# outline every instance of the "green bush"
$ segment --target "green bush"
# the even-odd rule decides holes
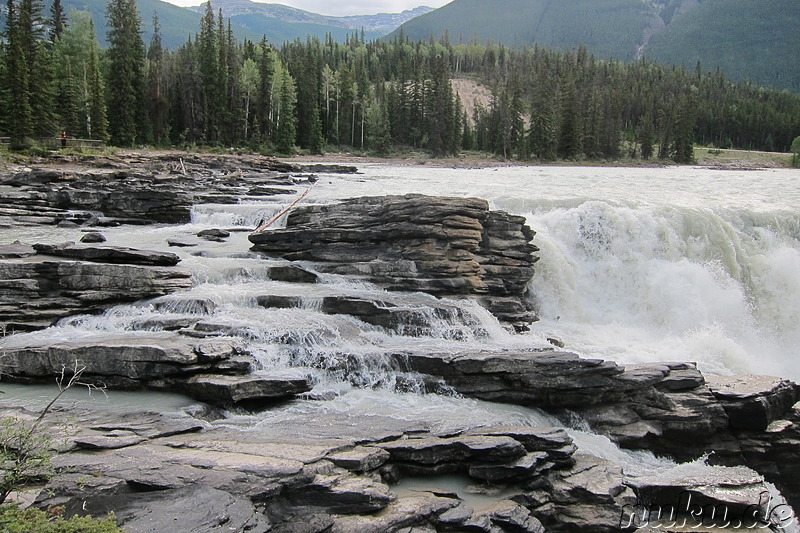
[[[791,147],[793,154],[792,162],[792,166],[800,168],[800,135],[793,140]]]
[[[76,516],[66,519],[53,513],[49,513],[36,509],[30,508],[22,510],[15,505],[1,505],[0,510],[0,531],[7,533],[113,533],[124,532],[116,524],[113,514],[103,519]]]

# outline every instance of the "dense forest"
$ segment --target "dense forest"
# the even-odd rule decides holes
[[[533,48],[519,50],[493,44],[467,43],[451,44],[447,39],[412,42],[401,34],[392,40],[370,41],[355,33],[342,44],[332,38],[299,40],[277,47],[265,41],[235,40],[229,22],[209,4],[193,37],[173,51],[163,46],[156,15],[152,39],[146,46],[141,36],[141,19],[134,0],[111,0],[107,7],[108,49],[100,49],[90,14],[72,10],[67,18],[58,0],[46,12],[41,0],[7,0],[7,23],[0,64],[0,134],[8,136],[13,147],[24,147],[37,137],[51,137],[64,130],[71,136],[106,140],[117,146],[148,145],[244,147],[265,152],[289,154],[300,148],[316,154],[328,149],[364,149],[378,154],[404,148],[425,149],[436,155],[455,154],[462,150],[483,150],[505,157],[536,160],[637,157],[662,157],[690,163],[695,143],[725,147],[786,151],[800,131],[800,94],[727,81],[722,73],[662,66],[642,60],[629,63],[596,59],[583,47],[567,52]],[[471,78],[491,89],[491,101],[468,115],[450,83],[451,78]]]

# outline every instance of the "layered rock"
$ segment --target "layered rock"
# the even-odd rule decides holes
[[[702,374],[691,363],[665,363],[621,366],[609,361],[584,359],[572,353],[557,351],[469,352],[454,354],[403,353],[395,355],[395,362],[401,369],[435,376],[462,394],[480,399],[538,407],[567,418],[577,413],[594,431],[607,435],[623,447],[648,450],[683,460],[692,460],[707,450],[715,450],[714,461],[741,465],[743,454],[752,456],[749,463],[755,465],[759,447],[753,443],[743,446],[743,434],[736,431],[748,427],[754,430],[750,435],[759,435],[768,440],[761,428],[779,432],[792,426],[779,420],[791,415],[793,405],[800,397],[800,387],[787,380],[754,376],[735,378],[713,378],[710,389]]]
[[[145,388],[181,392],[197,399],[218,405],[228,406],[245,402],[250,404],[292,397],[312,388],[307,379],[278,378],[266,375],[256,376],[251,374],[251,358],[239,342],[230,339],[194,340],[173,333],[163,332],[133,335],[116,335],[108,334],[45,345],[37,345],[35,341],[26,346],[9,346],[4,348],[3,369],[5,379],[27,382],[50,382],[64,371],[68,374],[78,367],[84,367],[81,381],[108,387],[127,389]]]
[[[285,228],[251,234],[253,250],[272,257],[316,262],[321,271],[361,277],[391,290],[420,291],[440,296],[473,297],[501,319],[521,328],[537,318],[526,302],[526,287],[533,274],[536,247],[530,242],[534,234],[521,217],[489,209],[487,201],[471,198],[429,197],[420,195],[351,198],[336,204],[298,207],[289,214]]]
[[[28,330],[49,326],[60,319],[75,314],[95,312],[117,304],[159,296],[192,288],[191,272],[176,266],[180,258],[172,254],[117,247],[66,244],[58,246],[40,245],[29,247],[19,244],[2,247],[6,252],[0,255],[0,323],[7,331]]]
[[[113,510],[125,530],[171,530],[170,523],[186,531],[214,531],[221,526],[236,531],[377,533],[408,531],[543,532],[618,531],[635,529],[624,521],[635,511],[670,504],[689,490],[700,501],[739,511],[751,498],[756,505],[761,491],[766,490],[761,477],[748,469],[722,470],[700,465],[649,478],[631,478],[612,462],[578,452],[564,429],[540,427],[490,426],[439,434],[418,423],[382,417],[335,414],[274,419],[255,432],[232,429],[231,421],[205,422],[183,415],[132,412],[119,415],[76,410],[63,413],[68,423],[49,414],[43,424],[58,427],[65,440],[61,454],[54,458],[57,474],[38,495],[36,506],[63,506],[65,513],[102,515]],[[439,488],[435,477],[419,488],[405,489],[396,482],[421,471],[451,473],[465,488]],[[479,489],[498,493],[495,501],[475,509],[463,501],[464,492]],[[32,420],[35,414],[5,409],[0,415]]]
[[[294,194],[297,190],[289,187],[300,181],[317,180],[312,174],[295,177],[291,173],[309,172],[301,166],[283,163],[268,158],[256,156],[162,155],[142,156],[129,154],[117,157],[92,156],[77,158],[57,156],[48,161],[59,166],[54,168],[44,166],[24,169],[8,176],[0,177],[0,183],[11,187],[0,192],[0,220],[16,224],[39,224],[52,225],[67,222],[88,226],[103,225],[162,223],[184,223],[190,221],[190,210],[193,205],[207,203],[237,204],[241,197],[280,194]],[[331,166],[320,171],[355,173],[355,168]]]

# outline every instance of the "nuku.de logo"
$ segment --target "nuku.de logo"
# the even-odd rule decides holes
[[[689,491],[684,491],[679,495],[677,503],[644,503],[640,501],[633,505],[624,506],[620,518],[620,529],[630,529],[648,526],[654,529],[692,528],[723,529],[764,530],[769,529],[783,531],[798,521],[793,510],[786,502],[778,502],[770,491],[764,491],[760,494],[758,502],[750,504],[742,510],[732,511],[729,505],[720,503],[710,503],[703,505],[693,502],[694,495]]]

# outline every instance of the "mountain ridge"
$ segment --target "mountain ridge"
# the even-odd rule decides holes
[[[248,0],[217,0],[212,2],[212,6],[216,9],[222,9],[224,17],[235,17],[240,20],[247,16],[261,15],[288,23],[310,24],[355,30],[364,29],[365,32],[385,34],[391,32],[403,23],[416,17],[435,10],[426,6],[421,6],[398,13],[380,13],[369,15],[329,16],[311,12],[278,3],[265,3]],[[205,4],[185,8],[202,14]]]

